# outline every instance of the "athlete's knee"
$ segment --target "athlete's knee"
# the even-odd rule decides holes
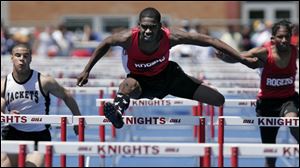
[[[119,93],[121,93],[125,95],[129,95],[132,98],[138,98],[141,94],[141,88],[139,82],[132,78],[127,78],[120,84],[119,89]]]
[[[26,157],[26,161],[25,163],[26,167],[43,167],[44,165],[44,155],[36,151],[34,151],[34,152],[27,155]]]
[[[193,98],[195,100],[197,100],[206,103],[210,105],[216,106],[220,106],[224,104],[225,100],[225,97],[220,93],[216,90],[210,86],[206,84],[201,84],[203,85],[199,85],[199,86],[194,93]]]
[[[1,153],[1,167],[11,167],[12,166],[8,156],[6,153]]]
[[[295,112],[288,112],[284,114],[284,117],[298,117],[298,114]]]
[[[220,106],[224,105],[225,101],[225,97],[221,94],[220,93],[216,95],[215,100],[215,106]]]
[[[18,154],[4,153],[3,155],[4,163],[2,161],[2,152],[1,154],[1,167],[6,167],[4,166],[9,167],[17,167],[18,165]],[[4,165],[2,166],[3,163]]]

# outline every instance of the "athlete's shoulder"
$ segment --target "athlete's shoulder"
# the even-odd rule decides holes
[[[123,30],[112,34],[111,37],[113,37],[115,40],[122,41],[126,40],[132,36],[132,30],[130,29],[125,29],[127,30]]]
[[[172,43],[173,42],[178,42],[182,39],[186,37],[187,37],[187,32],[185,32],[180,29],[175,27],[171,27],[170,29],[169,27],[169,33],[170,31],[169,37]]]
[[[174,46],[180,44],[184,44],[187,40],[191,39],[192,35],[191,33],[187,32],[184,31],[180,29],[175,27],[172,27],[168,30],[170,30],[170,33],[169,37],[171,45],[172,46]]]
[[[124,47],[131,39],[132,35],[132,31],[131,29],[127,29],[125,30],[124,30],[117,32],[113,34],[107,38],[106,37],[106,42],[110,43],[112,45],[119,45]]]
[[[42,86],[46,86],[47,87],[48,85],[52,85],[51,84],[56,82],[55,78],[50,75],[46,74],[39,73],[39,79],[41,83]]]
[[[187,33],[182,30],[176,27],[171,27],[169,28],[168,29],[170,33],[170,36],[174,38],[182,36]]]

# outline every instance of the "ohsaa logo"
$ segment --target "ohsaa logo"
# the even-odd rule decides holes
[[[243,123],[247,123],[252,124],[254,123],[254,120],[250,119],[245,119],[244,118]]]
[[[42,118],[36,117],[37,118],[32,118],[31,121],[34,122],[41,122],[42,120]]]
[[[178,101],[174,101],[174,104],[183,104],[183,101],[177,100]]]
[[[170,123],[180,123],[181,121],[181,119],[170,119]]]
[[[277,153],[278,150],[275,148],[265,148],[264,151],[264,153]]]
[[[165,151],[165,152],[174,153],[178,153],[179,152],[179,148],[175,148],[169,147],[170,148],[166,148]]]
[[[240,102],[237,104],[242,106],[243,105],[247,105],[248,103],[244,101],[245,102]]]
[[[90,146],[80,146],[80,148],[79,146],[77,150],[80,151],[92,151],[92,147]]]

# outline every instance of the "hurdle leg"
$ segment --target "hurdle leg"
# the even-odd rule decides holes
[[[45,167],[52,167],[53,152],[53,147],[51,145],[47,145],[46,147],[45,162]]]
[[[84,141],[84,118],[79,118],[79,141],[82,142]],[[79,167],[84,167],[84,162],[85,158],[84,160],[84,155],[79,155],[78,158],[79,163]]]
[[[20,144],[19,147],[18,162],[18,167],[25,167],[26,152],[26,145],[24,144]]]
[[[66,133],[67,131],[66,126],[66,122],[67,118],[66,117],[62,117],[61,120],[61,141],[64,142],[66,141]],[[65,154],[61,154],[60,159],[61,168],[62,167],[66,167],[66,156]]]
[[[238,148],[236,147],[232,147],[231,150],[231,166],[234,167],[238,167]]]

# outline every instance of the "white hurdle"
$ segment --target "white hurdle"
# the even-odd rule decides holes
[[[111,125],[108,119],[103,116],[82,116],[60,115],[17,115],[1,114],[1,123],[7,123],[30,124],[52,124],[57,125],[61,123],[61,130],[62,137],[61,141],[66,141],[66,125],[79,125],[79,130],[78,141],[83,142],[84,140],[84,131],[85,125]],[[158,116],[142,117],[124,116],[124,120],[125,124],[130,125],[200,125],[199,134],[200,135],[204,133],[205,117],[187,116],[172,116],[164,117]],[[66,164],[66,159],[65,155],[61,155],[61,165],[63,168]],[[81,155],[79,155],[79,159],[80,167],[84,166],[84,157]],[[100,138],[105,132],[100,130],[99,129],[100,134]],[[48,147],[47,150],[51,150],[52,147]],[[199,138],[199,143],[203,143],[200,140]],[[49,158],[49,156],[46,157]]]
[[[267,127],[282,126],[295,127],[299,127],[299,117],[246,117],[228,116],[219,116],[218,119],[223,119],[224,125],[225,126],[262,126]],[[219,122],[215,123],[213,124],[215,125],[219,125]]]
[[[66,126],[69,125],[73,125],[73,116],[69,115],[17,115],[5,114],[1,114],[1,124],[4,123],[8,123],[27,124],[43,124],[60,125],[61,129],[61,141],[66,141],[67,137],[67,131]],[[62,167],[66,167],[66,156],[62,155],[61,158],[61,165]]]
[[[165,117],[157,116],[138,117],[132,116],[123,116],[123,120],[126,126],[127,125],[199,125],[199,119],[204,117],[188,116],[177,116],[172,116]],[[74,116],[73,119],[73,124],[76,125],[80,125],[79,120],[80,118],[84,118],[84,124],[87,125],[112,125],[110,121],[106,118],[103,116]]]
[[[166,107],[181,106],[192,106],[193,108],[193,115],[198,116],[202,116],[202,103],[198,102],[198,101],[180,98],[168,98],[160,99],[154,98],[156,99],[131,99],[130,104],[129,106],[133,107],[138,106],[162,106]],[[224,106],[227,107],[252,107],[256,106],[256,100],[254,99],[227,99]],[[96,99],[96,106],[100,107],[100,114],[104,114],[103,109],[103,104],[106,102],[113,102],[113,99]],[[213,115],[214,117],[213,106],[210,110],[211,118],[211,122],[213,122]],[[214,135],[214,127],[211,123],[211,136],[213,139]],[[220,112],[224,109],[221,106],[219,109],[219,116],[223,116],[223,112]],[[197,135],[197,126],[195,126],[194,131],[194,136],[196,139]],[[202,139],[201,142],[204,142],[204,139]]]
[[[38,142],[38,151],[43,154],[45,154],[45,167],[52,167],[53,156],[54,154],[69,155],[80,155],[99,156],[103,155],[108,156],[114,156],[119,155],[124,156],[147,157],[185,157],[204,156],[204,161],[203,166],[207,167],[211,167],[211,156],[217,156],[219,145],[215,143],[207,143],[203,144],[191,143],[149,143],[141,142],[143,143],[121,142],[42,142]],[[231,158],[231,167],[238,167],[239,157],[243,156],[255,158],[266,157],[279,157],[277,156],[299,158],[299,145],[295,144],[252,144],[228,143],[224,145],[224,155]],[[20,149],[20,146],[26,144],[28,151],[33,151],[34,141],[28,141],[24,142],[20,141],[1,141],[1,152],[18,153]],[[83,163],[79,162],[79,166],[83,166]]]
[[[219,152],[218,165],[219,167],[223,167],[224,163],[224,135],[224,126],[232,125],[239,126],[247,126],[251,125],[258,126],[284,126],[295,127],[299,127],[299,117],[248,117],[231,117],[219,116],[217,126],[218,124],[218,136]],[[274,145],[276,144],[272,144],[270,145]],[[296,145],[296,146],[300,147],[297,145]],[[266,144],[261,144],[264,145]]]
[[[111,123],[103,116],[85,116],[49,115],[51,116],[43,115],[9,115],[5,114],[1,116],[1,123],[9,123],[32,124],[52,124],[57,125],[63,122],[60,118],[65,118],[65,124],[72,125],[79,125],[79,141],[84,141],[84,125],[110,125]],[[242,125],[247,126],[251,125],[258,126],[288,126],[299,127],[299,118],[295,117],[285,117],[281,118],[271,117],[227,117],[222,116],[223,114],[223,107],[220,107],[221,110],[219,112],[218,123],[213,122],[209,125],[219,125],[218,137],[219,147],[219,166],[223,166],[223,155],[224,135],[224,125]],[[124,116],[124,120],[125,124],[130,125],[136,124],[139,125],[199,125],[205,126],[205,119],[203,122],[204,117],[186,116],[170,116],[166,117],[156,116],[142,117]],[[152,99],[154,100],[146,99],[132,100],[130,106],[168,106],[166,107],[175,106],[199,106],[199,102],[191,100],[185,99],[171,98],[166,99]],[[230,100],[230,99],[225,102],[225,107],[254,107],[256,100],[252,99],[240,99]],[[96,99],[97,105],[103,105],[103,102],[109,101],[113,102],[113,99]],[[83,159],[79,159],[80,163],[85,161]],[[202,135],[200,129],[199,131],[199,135]],[[204,137],[202,136],[198,136],[199,139]],[[200,143],[204,141],[199,140]]]
[[[270,119],[274,123],[271,125],[299,126],[299,118],[295,117],[271,118],[262,117],[256,118],[252,117],[251,119],[245,117],[241,118],[235,117],[229,117],[219,116],[219,135],[218,148],[213,150],[213,153],[218,153],[219,158],[218,161],[219,166],[223,166],[224,155],[229,155],[230,151],[236,154],[232,154],[233,165],[238,165],[237,160],[238,152],[241,156],[245,155],[264,156],[292,156],[299,157],[299,145],[286,145],[278,146],[278,144],[254,144],[252,145],[257,145],[258,153],[255,150],[254,146],[243,144],[248,148],[243,150],[243,145],[236,144],[232,144],[228,150],[222,139],[224,138],[224,125],[249,125],[249,124],[261,126],[263,122],[262,119]],[[68,125],[80,125],[79,136],[83,136],[84,125],[90,125],[109,124],[107,119],[102,116],[54,116],[32,115],[33,116],[25,115],[5,115],[1,115],[1,123],[41,124],[57,124],[62,121],[60,118],[66,118]],[[49,151],[46,155],[48,162],[52,161],[52,152],[59,152],[61,149],[61,154],[65,154],[71,151],[71,153],[77,150],[78,155],[87,154],[105,155],[108,154],[127,154],[125,153],[113,153],[105,152],[105,150],[118,151],[124,151],[125,145],[130,146],[129,143],[111,143],[99,142],[102,147],[92,147],[94,143],[78,142],[69,143],[65,142],[53,142],[54,145],[58,144],[67,145],[62,148],[61,146],[55,147],[48,146],[47,149],[40,147],[38,148],[44,152]],[[139,117],[125,116],[124,118],[125,124],[149,124],[166,125],[171,124],[188,125],[201,124],[201,120],[205,117],[181,116],[159,117],[160,116],[150,117]],[[181,146],[185,143],[178,144],[174,143],[165,143],[161,146],[153,149],[149,147],[147,151],[153,150],[164,151],[166,152],[161,154],[180,155],[178,156],[187,155],[193,155],[202,149],[198,149],[197,145],[210,145],[208,144],[203,144],[189,143],[186,145],[196,145],[192,147]],[[5,145],[1,144],[2,151],[7,152],[18,152],[20,149],[15,145],[10,145],[14,143],[10,142],[11,144]],[[142,155],[140,147],[132,148],[139,152],[137,155]],[[84,159],[79,159],[80,166],[84,166]],[[207,161],[202,160],[202,165],[208,165]],[[136,143],[130,143],[133,145],[141,144],[146,145],[146,143]],[[169,146],[168,150],[164,148],[163,145]],[[84,122],[77,123],[80,118]],[[38,144],[47,143],[49,146],[49,142],[41,142]],[[149,143],[152,145],[160,146],[155,143]],[[111,144],[109,148],[103,146]],[[33,147],[30,147],[29,151],[33,151]],[[24,155],[24,145],[23,148],[23,152],[19,153]],[[84,141],[84,140],[79,137],[79,141]],[[235,149],[232,147],[237,147],[242,149]],[[203,152],[197,153],[202,156]],[[181,151],[188,151],[188,154]],[[269,121],[264,121],[264,125]],[[18,141],[20,145],[23,142]],[[153,156],[155,154],[151,155],[149,152],[149,156]],[[133,153],[126,153],[131,155]],[[257,122],[253,121],[257,120]],[[254,122],[247,122],[252,121]]]
[[[187,99],[179,98],[168,98],[160,99],[154,98],[156,99],[131,99],[130,101],[130,105],[128,105],[132,107],[137,106],[162,106],[166,107],[181,106],[191,106],[193,111],[193,115],[196,116],[201,116],[202,114],[197,115],[197,109],[195,109],[201,105],[202,104],[197,101]],[[109,98],[111,99],[96,99],[96,106],[100,107],[99,108],[99,113],[100,115],[104,115],[103,106],[105,102],[113,102],[113,99]],[[194,126],[194,138],[197,138],[197,130],[198,130],[197,126]],[[112,128],[112,137],[115,138],[116,134],[115,128],[113,126]],[[104,135],[100,133],[100,138],[101,142],[104,142],[105,141],[105,137]],[[201,142],[204,142],[203,139],[201,139]],[[100,131],[103,132],[105,131]]]

